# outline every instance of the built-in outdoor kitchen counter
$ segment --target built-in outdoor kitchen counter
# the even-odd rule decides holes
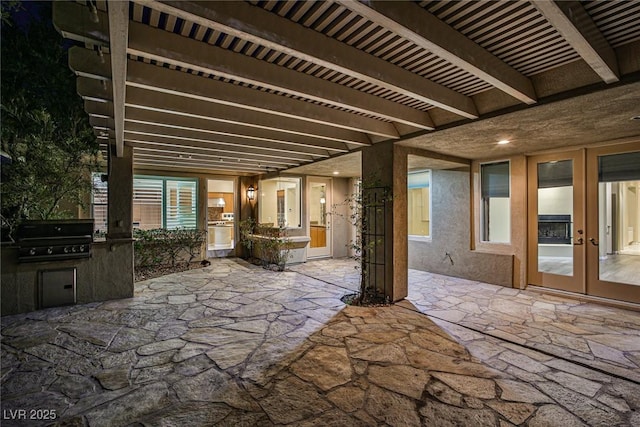
[[[33,311],[50,306],[85,303],[132,297],[134,289],[133,266],[133,238],[91,242],[90,256],[50,259],[42,258],[32,262],[23,262],[18,258],[24,259],[25,247],[17,244],[3,244],[1,248],[1,312],[3,316]],[[41,256],[36,248],[36,257]]]

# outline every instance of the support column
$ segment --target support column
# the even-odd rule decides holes
[[[128,146],[124,147],[124,152],[122,157],[115,157],[115,144],[110,144],[108,183],[108,239],[128,239],[132,238],[132,223],[133,218],[132,214],[133,188],[133,148]]]
[[[239,198],[235,199],[240,201],[239,210],[239,216],[236,220],[236,223],[239,228],[241,221],[245,221],[252,218],[256,223],[258,219],[257,213],[258,187],[259,175],[253,176],[243,176],[239,177],[238,187],[239,189]],[[236,256],[248,257],[249,254],[244,246],[240,244],[240,230],[238,227],[238,234],[237,239],[238,243],[236,246]],[[256,189],[254,200],[249,200],[247,196],[247,189],[251,184]]]
[[[375,230],[371,230],[376,234],[374,256],[369,260],[371,264],[368,272],[371,276],[367,279],[389,299],[394,302],[405,298],[408,293],[408,261],[407,246],[408,242],[407,227],[407,156],[405,152],[394,146],[393,141],[387,141],[363,148],[362,153],[362,182],[365,220],[369,226],[376,221]],[[372,202],[372,198],[384,198],[384,208],[366,208],[366,204]],[[382,216],[384,223],[380,224]],[[385,191],[390,197],[384,195]]]
[[[108,176],[108,223],[107,240],[105,245],[96,244],[96,249],[90,276],[85,282],[93,284],[93,293],[84,297],[84,301],[103,301],[113,299],[132,297],[134,292],[134,252],[132,235],[133,167],[133,148],[125,145],[122,157],[116,157],[116,149],[114,141],[110,141]]]

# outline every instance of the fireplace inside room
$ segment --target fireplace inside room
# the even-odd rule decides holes
[[[571,244],[571,215],[538,215],[538,244]]]

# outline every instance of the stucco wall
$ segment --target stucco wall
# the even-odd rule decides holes
[[[77,267],[77,284],[76,289],[77,303],[85,303],[115,299],[132,297],[134,288],[133,263],[133,245],[130,239],[126,241],[93,243],[92,258],[86,259],[51,262],[27,263],[17,264],[17,249],[13,247],[2,247],[1,252],[2,269],[1,278],[1,314],[6,315],[29,312],[38,309],[37,303],[39,271],[44,270],[53,270]]]
[[[512,277],[513,259],[512,255],[493,254],[471,251],[470,210],[470,180],[468,171],[456,171],[432,170],[432,210],[431,214],[432,228],[432,238],[430,242],[409,240],[408,260],[410,268],[506,286],[512,286]]]

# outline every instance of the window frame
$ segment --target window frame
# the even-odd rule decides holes
[[[199,200],[199,178],[167,176],[145,175],[134,175],[133,180],[153,180],[162,182],[161,209],[162,218],[161,221],[161,229],[174,229],[181,228],[198,229],[200,212],[198,208]],[[195,216],[194,224],[194,228],[178,226],[171,228],[167,228],[167,221],[169,216],[167,211],[168,207],[168,200],[167,181],[190,182],[194,184],[194,191],[192,197],[194,201],[193,208]]]
[[[103,172],[93,172],[92,175],[91,209],[91,216],[94,221],[94,234],[106,235],[108,232],[109,223],[108,225],[108,183],[102,180]],[[98,206],[104,209],[104,229],[96,228],[96,207]],[[96,197],[104,197],[104,202],[96,203]]]
[[[418,170],[408,171],[407,174],[407,236],[409,241],[426,242],[431,242],[433,233],[433,220],[432,216],[433,212],[432,205],[432,195],[433,173],[432,169],[416,169]],[[422,235],[410,234],[408,230],[408,226],[410,221],[409,214],[409,193],[408,178],[410,174],[427,173],[429,174],[427,187],[425,187],[429,189],[428,195],[428,199],[429,225],[428,235]],[[420,188],[425,188],[423,187],[417,187]]]
[[[501,160],[484,161],[478,163],[478,181],[480,190],[479,191],[479,202],[478,206],[479,210],[479,230],[478,240],[480,244],[493,245],[505,245],[510,246],[512,242],[512,202],[512,163],[510,159],[499,159]],[[482,194],[482,168],[484,165],[499,164],[502,163],[507,163],[508,167],[508,179],[509,205],[507,210],[509,218],[509,241],[499,241],[484,240],[484,228],[485,221],[483,220],[484,204]],[[488,225],[488,219],[487,221],[487,227]]]
[[[273,181],[277,182],[280,181],[285,182],[295,180],[297,189],[296,193],[297,217],[298,224],[295,226],[288,225],[283,229],[290,230],[298,230],[303,229],[302,195],[303,185],[303,181],[302,177],[296,176],[278,176],[259,180],[258,185],[258,199],[257,197],[258,205],[258,224],[268,223],[262,218],[263,214],[262,210],[264,205],[262,201],[264,196],[263,193],[264,188],[263,183],[266,181]],[[276,217],[275,221],[268,221],[273,223],[273,227],[279,228],[280,226],[277,222],[277,208],[276,211]],[[276,199],[276,205],[278,203]]]

